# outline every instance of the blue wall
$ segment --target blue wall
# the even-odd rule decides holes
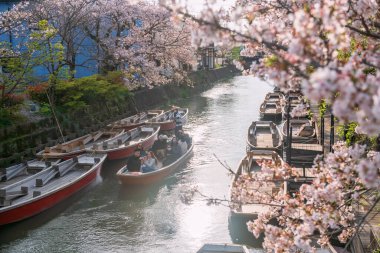
[[[86,39],[83,44],[83,46],[79,51],[78,55],[76,57],[76,63],[79,65],[85,65],[83,66],[77,66],[76,68],[75,77],[82,77],[92,75],[98,73],[97,62],[96,60],[92,60],[87,48],[94,45],[92,39]],[[5,41],[10,42],[14,45],[20,43],[21,39],[16,38],[9,33],[7,34],[0,35],[0,41]],[[14,6],[18,1],[7,1],[3,2],[0,2],[0,12],[6,11]],[[36,67],[34,70],[34,74],[37,78],[42,77],[47,77],[48,71],[43,67]]]

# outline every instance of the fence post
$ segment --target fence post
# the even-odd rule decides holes
[[[292,153],[291,155],[292,141],[292,131],[293,131],[292,127],[290,127],[289,136],[288,151],[287,157],[288,163],[290,166],[292,161],[291,159],[292,157],[291,158]]]
[[[290,124],[290,98],[288,95],[288,100],[287,105],[288,103],[287,112],[287,135],[289,138]]]
[[[334,116],[331,112],[330,121],[330,152],[333,152],[334,138]]]

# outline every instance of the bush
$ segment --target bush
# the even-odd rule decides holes
[[[89,107],[96,109],[104,109],[105,102],[116,105],[125,102],[130,95],[128,90],[122,83],[122,74],[118,72],[110,72],[106,76],[96,75],[73,80],[71,81],[61,81],[57,87],[57,106],[61,107],[65,111],[75,112],[76,111],[84,110]]]
[[[41,103],[48,103],[47,94],[46,96],[46,91],[48,88],[48,83],[42,83],[35,85],[31,85],[27,87],[27,91],[30,98],[35,101]]]
[[[12,106],[14,107],[1,108],[0,106],[0,128],[12,125],[14,122],[18,122],[19,123],[24,121],[24,118],[17,112],[19,112],[19,108],[16,106]]]

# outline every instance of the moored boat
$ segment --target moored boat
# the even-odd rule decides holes
[[[269,92],[271,93],[267,93],[265,97],[265,101],[271,102],[274,103],[282,103],[284,100],[284,95],[280,92]]]
[[[243,245],[233,244],[222,244],[210,243],[206,243],[208,244],[204,244],[197,252],[198,253],[248,253],[250,252],[248,248],[247,247]]]
[[[282,137],[279,130],[275,124],[271,121],[253,121],[248,130],[248,134],[247,143],[250,149],[269,150],[277,151],[281,150],[282,146]]]
[[[2,188],[6,186],[22,180],[39,172],[51,166],[52,165],[59,163],[61,161],[58,159],[49,161],[45,161],[34,159],[35,160],[28,161],[5,168],[1,169],[0,170],[0,188]]]
[[[278,102],[270,102],[266,100],[261,104],[260,109],[260,118],[264,120],[281,120],[282,115],[282,111],[281,104]]]
[[[286,104],[289,104],[295,106],[299,104],[304,103],[304,101],[302,93],[294,91],[293,91],[286,93],[285,98]]]
[[[37,153],[36,156],[43,159],[64,159],[64,160],[72,158],[78,155],[82,154],[89,148],[96,144],[101,143],[111,138],[116,138],[124,133],[125,130],[119,129],[117,130],[101,130],[72,140],[52,147],[47,147],[43,150]]]
[[[309,113],[310,107],[307,103],[299,103],[297,104],[290,104],[289,115],[290,118],[301,119],[309,117]],[[282,107],[282,116],[283,120],[286,120],[287,118],[288,109],[289,105],[287,103],[286,105]],[[292,113],[293,109],[301,105],[303,106],[303,110],[298,110],[297,114],[296,116],[292,116]]]
[[[106,126],[110,129],[121,129],[128,130],[141,126],[151,119],[159,116],[165,112],[162,110],[149,110],[147,111],[141,112],[135,115],[119,120],[108,125]]]
[[[178,110],[178,113],[183,126],[187,123],[188,112],[188,108],[174,108],[170,110],[169,110],[158,116],[147,121],[147,123],[152,124],[157,124],[160,126],[160,130],[163,131],[167,131],[175,129],[176,125],[175,111]]]
[[[191,156],[194,144],[192,144],[183,155],[173,162],[167,165],[158,165],[163,167],[160,167],[158,169],[151,172],[141,173],[143,172],[129,172],[126,165],[117,172],[117,176],[120,183],[125,186],[132,185],[149,185],[157,182],[164,179],[174,171]]]
[[[157,138],[158,133],[160,130],[160,126],[150,125],[144,125],[127,131],[122,134],[110,139],[106,140],[101,143],[97,143],[93,145],[93,147],[88,148],[86,151],[101,154],[107,154],[108,159],[113,160],[118,159],[122,159],[131,156],[140,143],[144,149],[149,149]]]
[[[246,156],[242,159],[232,181],[230,192],[232,202],[234,198],[236,198],[235,194],[237,194],[234,189],[240,176],[245,174],[260,173],[260,167],[257,161],[269,160],[276,164],[283,164],[283,160],[281,158],[277,153],[273,151],[263,150],[256,150],[247,152]],[[231,213],[233,216],[245,218],[257,218],[258,214],[268,211],[270,207],[268,205],[262,204],[252,203],[248,204],[234,203],[231,208]],[[280,182],[273,182],[264,187],[258,182],[252,184],[250,189],[246,190],[256,191],[262,193],[266,193],[270,195],[274,195],[281,191],[286,192],[287,185]]]
[[[3,225],[23,220],[39,213],[47,209],[52,207],[85,187],[95,180],[99,173],[101,167],[106,158],[106,155],[84,154],[51,166],[32,176],[20,181],[0,189],[0,225]]]
[[[316,135],[316,131],[314,126],[311,120],[305,119],[291,119],[289,123],[290,127],[292,127],[292,142],[297,143],[301,143],[309,141],[315,137]],[[283,136],[283,138],[287,138],[287,119],[280,128],[281,129],[281,133]]]

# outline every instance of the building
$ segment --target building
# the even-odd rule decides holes
[[[198,50],[197,57],[198,65],[197,69],[213,69],[215,68],[216,50],[214,46],[214,44],[210,44],[209,46],[200,48]]]

